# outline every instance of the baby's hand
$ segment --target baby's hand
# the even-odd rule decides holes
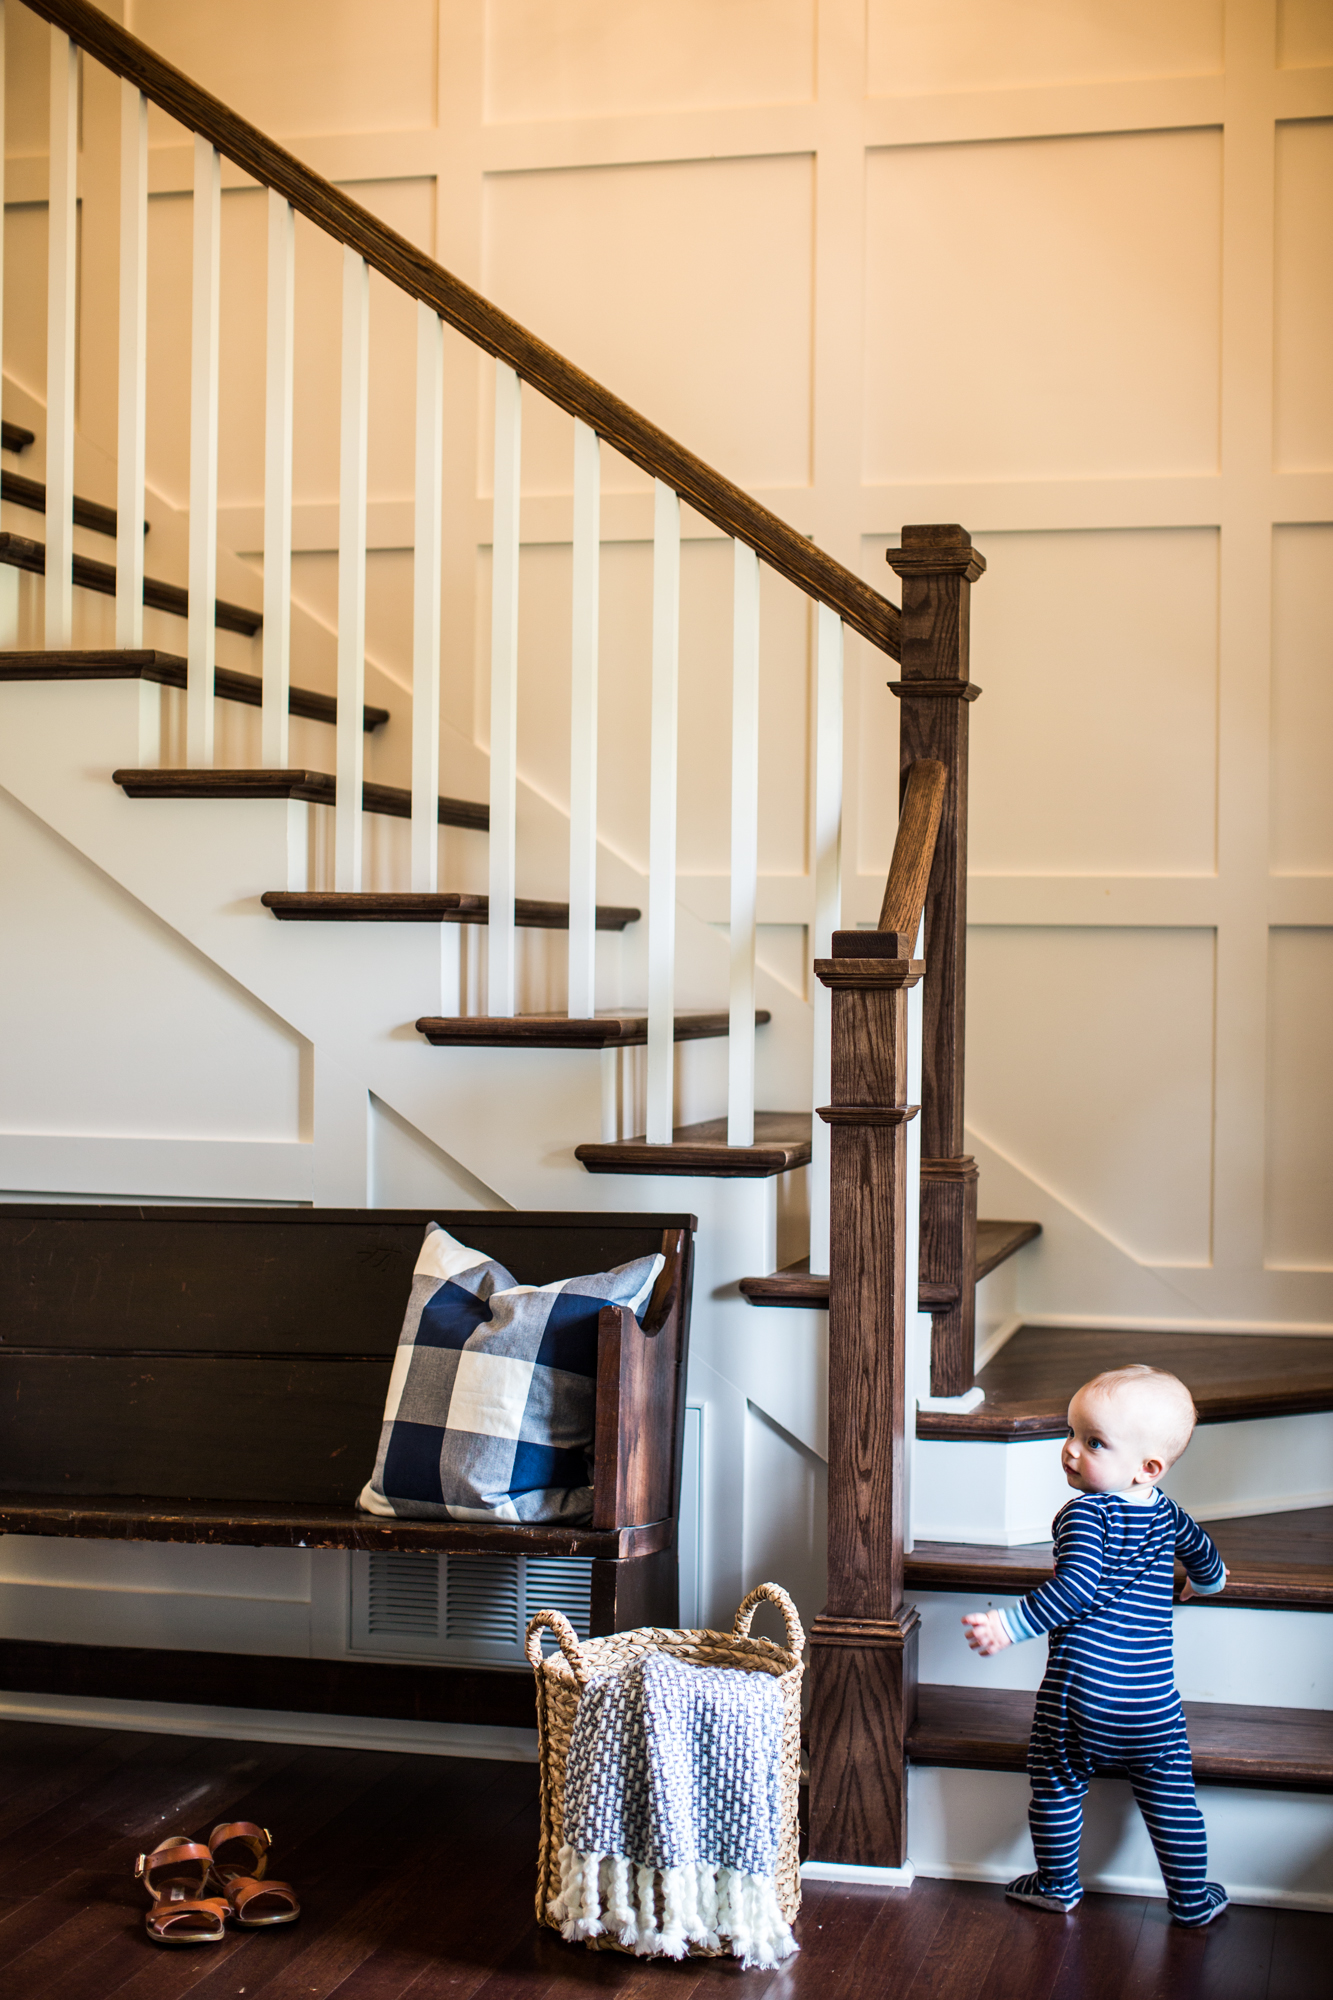
[[[1182,1603],[1186,1602],[1197,1595],[1187,1575],[1181,1587],[1178,1601]],[[1229,1570],[1224,1570],[1224,1587],[1229,1578]]]
[[[965,1614],[962,1619],[968,1644],[971,1648],[984,1656],[994,1655],[1013,1642],[997,1611]]]

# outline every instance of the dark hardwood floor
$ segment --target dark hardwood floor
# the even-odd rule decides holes
[[[1237,1908],[1204,1933],[1174,1930],[1160,1901],[1090,1895],[1074,1918],[1051,1917],[1006,1904],[999,1888],[922,1879],[908,1892],[811,1885],[800,1920],[801,1954],[777,1973],[743,1972],[734,1961],[648,1962],[568,1945],[533,1922],[532,1902],[538,1782],[534,1766],[11,1723],[0,1725],[0,2000],[323,2000],[576,2000],[611,1992],[626,2000],[805,1995],[824,2000],[1325,2000],[1333,1948],[1333,1916]],[[174,1831],[205,1834],[221,1816],[256,1819],[274,1831],[273,1874],[296,1883],[305,1907],[302,1922],[288,1929],[230,1936],[223,1946],[168,1952],[149,1943],[141,1923],[145,1902],[132,1876],[135,1854]]]

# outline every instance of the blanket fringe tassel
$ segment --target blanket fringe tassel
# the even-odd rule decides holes
[[[558,1852],[560,1890],[548,1903],[548,1915],[567,1940],[578,1941],[605,1934],[639,1955],[685,1956],[693,1943],[714,1954],[728,1948],[747,1967],[774,1968],[799,1948],[779,1906],[774,1879],[701,1862],[663,1869],[631,1863],[625,1856],[584,1853],[564,1844]]]

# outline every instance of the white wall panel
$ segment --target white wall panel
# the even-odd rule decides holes
[[[371,1203],[386,1208],[505,1209],[512,1205],[385,1103],[372,1095],[370,1102]]]
[[[1285,68],[1298,68],[1333,63],[1333,11],[1326,0],[1278,0],[1278,65]]]
[[[1279,470],[1333,467],[1333,372],[1329,367],[1329,330],[1333,320],[1333,120],[1279,124],[1276,146],[1274,428],[1274,461]]]
[[[811,469],[811,292],[813,261],[813,174],[809,156],[492,175],[485,185],[483,285],[489,296],[679,438],[741,483],[765,486],[806,485]],[[544,418],[538,407],[525,431],[525,491],[570,490],[567,419]],[[604,490],[640,483],[623,462],[607,456]],[[710,338],[709,327],[726,326],[725,341]]]
[[[868,86],[872,95],[995,89],[1009,85],[1195,74],[1219,69],[1222,55],[1222,0],[1174,0],[1166,7],[1157,0],[1117,0],[1117,4],[1071,4],[1069,0],[962,0],[945,8],[934,0],[868,0]]]
[[[746,1405],[744,1573],[746,1590],[763,1581],[776,1581],[793,1596],[808,1634],[812,1621],[824,1607],[826,1595],[827,1467],[824,1460],[751,1402]],[[778,1639],[782,1624],[771,1611],[763,1613],[755,1629]]]
[[[1268,1111],[1265,1252],[1270,1267],[1333,1269],[1333,1129],[1326,1090],[1319,1086],[1333,1066],[1333,929],[1275,928],[1269,935]]]
[[[1214,941],[1210,931],[975,925],[969,931],[967,1124],[1145,1263],[1196,1265],[1209,1261]]]
[[[971,711],[970,868],[981,874],[1205,874],[1215,867],[1218,537],[1212,529],[979,536],[990,569],[975,588],[972,675],[985,691]]]
[[[1282,526],[1274,532],[1271,814],[1271,866],[1277,872],[1333,873],[1333,526]]]
[[[302,1039],[10,800],[0,793],[0,902],[4,906],[6,976],[0,983],[0,1042],[10,1053],[0,1072],[0,1128],[10,1132],[296,1140],[301,1137]]]
[[[210,0],[127,0],[124,23],[134,33],[264,129],[281,136],[413,129],[433,124],[435,113],[437,0],[396,0],[387,8],[370,0],[322,0],[314,12],[300,6],[273,6],[266,0],[231,0],[222,14]]]
[[[619,0],[610,8],[601,0],[488,0],[486,15],[485,116],[494,121],[558,118],[808,99],[814,86],[815,0],[671,0]]]
[[[976,480],[1212,471],[1218,454],[1221,147],[1214,131],[1183,131],[877,150],[867,160],[865,469],[870,480]]]
[[[5,10],[6,63],[5,68],[5,145],[10,156],[44,153],[48,142],[49,122],[49,93],[32,87],[32,77],[44,75],[49,65],[49,25],[22,5]]]

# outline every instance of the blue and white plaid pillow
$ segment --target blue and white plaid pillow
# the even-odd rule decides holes
[[[519,1285],[502,1265],[459,1243],[435,1223],[429,1223],[417,1264],[390,1383],[374,1474],[358,1498],[361,1508],[380,1515],[486,1521],[579,1523],[590,1517],[599,1313],[606,1302],[642,1311],[665,1260],[661,1254],[639,1258],[612,1271],[533,1287]]]

